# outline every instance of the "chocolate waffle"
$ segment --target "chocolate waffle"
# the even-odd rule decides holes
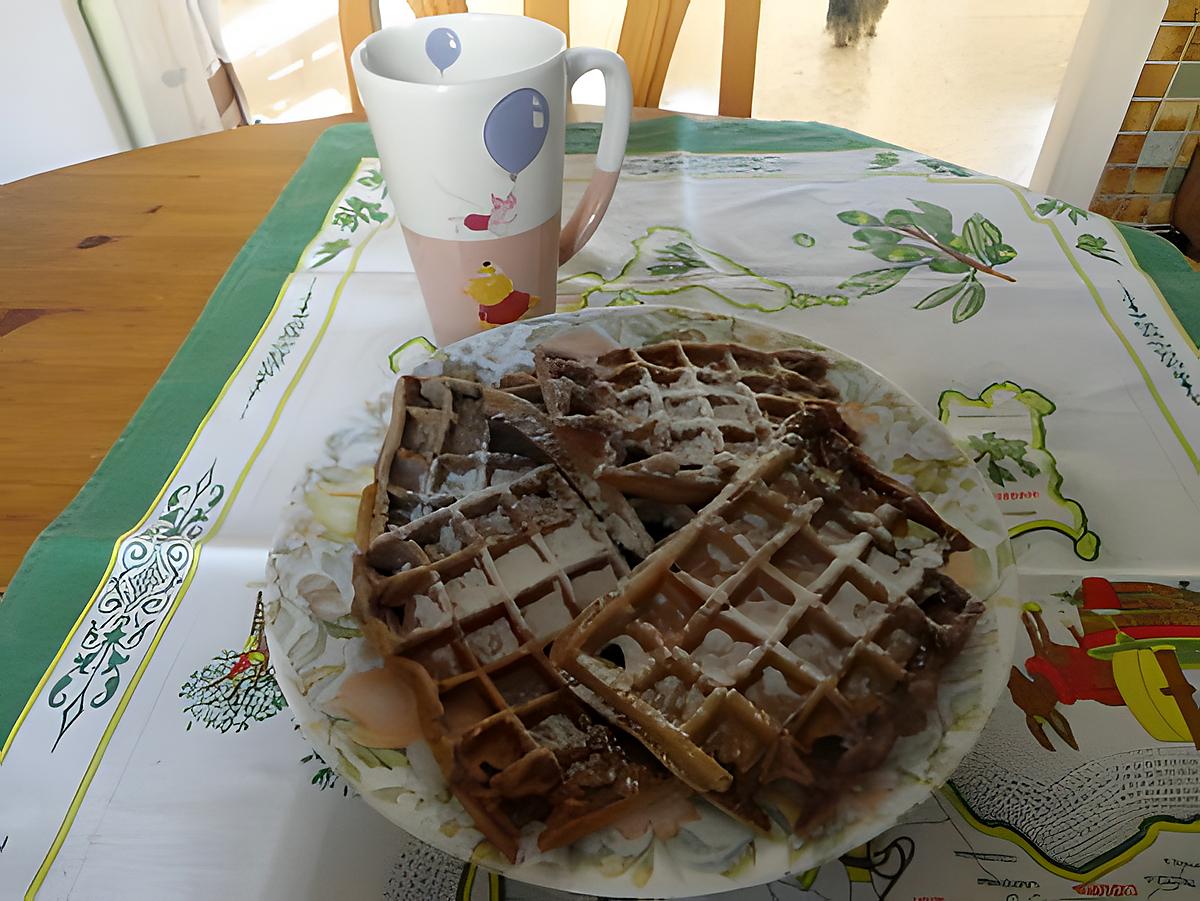
[[[806,405],[836,400],[837,390],[825,379],[828,363],[820,355],[799,349],[765,352],[738,345],[672,340],[637,348],[617,348],[592,359],[581,359],[540,348],[535,355],[535,368],[545,407],[564,445],[586,444],[589,436],[603,435],[608,441],[591,474],[601,483],[617,488],[637,505],[645,521],[652,506],[682,505],[695,509],[713,499],[739,465],[775,439],[781,423]]]
[[[397,387],[391,425],[360,512],[354,610],[373,646],[396,662],[417,695],[425,732],[450,786],[485,835],[512,860],[531,831],[543,850],[567,844],[670,792],[699,792],[743,821],[767,830],[771,813],[797,831],[812,829],[862,773],[882,764],[899,736],[919,730],[936,700],[938,674],[964,642],[982,606],[939,571],[950,552],[970,545],[916,494],[877,470],[838,413],[824,357],[801,349],[769,353],[731,344],[668,341],[584,357],[545,347],[536,350],[534,372],[511,372],[493,389],[466,377],[404,378]]]
[[[394,658],[417,697],[424,732],[450,786],[486,837],[505,855],[515,860],[522,827],[536,819],[545,824],[538,841],[544,850],[568,843],[622,816],[635,799],[651,799],[681,786],[636,741],[612,728],[580,703],[545,656],[551,640],[589,603],[616,587],[629,567],[587,505],[554,465],[539,462],[539,444],[513,429],[503,415],[517,416],[543,445],[545,425],[525,402],[465,380],[404,378],[397,386],[392,420],[376,472],[377,482],[363,493],[356,564],[354,612],[372,645],[385,657]]]
[[[933,699],[939,670],[959,650],[982,606],[938,571],[950,551],[970,546],[912,491],[884,476],[848,438],[836,412],[817,406],[788,418],[780,442],[737,475],[706,508],[639,565],[614,594],[593,605],[557,638],[551,661],[580,682],[591,705],[635,735],[683,780],[744,821],[768,828],[759,790],[768,787],[788,797],[780,804],[794,829],[811,828],[831,797],[884,760],[898,736],[919,731]]]

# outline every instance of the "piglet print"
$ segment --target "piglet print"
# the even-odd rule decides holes
[[[516,215],[516,197],[511,191],[506,197],[501,198],[494,194],[491,195],[491,212],[486,214],[478,213],[472,213],[463,218],[462,224],[468,231],[481,232],[486,231],[497,234],[503,231],[502,227],[512,222]]]

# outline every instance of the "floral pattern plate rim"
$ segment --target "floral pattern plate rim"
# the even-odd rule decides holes
[[[666,307],[640,306],[564,313],[481,333],[400,368],[417,374],[468,373],[493,384],[506,372],[532,365],[532,347],[571,328],[594,328],[626,347],[673,337],[741,343],[764,349],[803,347],[825,354],[831,361],[830,378],[843,394],[842,412],[862,436],[864,449],[882,468],[911,485],[978,546],[955,576],[988,604],[966,648],[943,675],[936,714],[922,733],[899,741],[885,767],[865,777],[861,791],[845,796],[825,832],[806,841],[781,833],[755,834],[701,801],[648,811],[638,827],[610,828],[550,853],[537,852],[533,833],[522,844],[522,859],[514,865],[498,855],[473,827],[470,818],[448,792],[424,742],[397,751],[394,739],[365,731],[354,720],[342,692],[347,682],[381,666],[350,616],[350,569],[358,494],[369,481],[390,411],[390,390],[367,404],[328,438],[324,457],[312,464],[294,490],[268,561],[267,630],[280,685],[304,734],[370,805],[414,836],[461,859],[476,861],[508,876],[547,887],[610,897],[686,897],[759,884],[812,868],[874,837],[944,782],[976,740],[1004,686],[1017,616],[1015,565],[1001,515],[983,477],[937,419],[872,368],[807,339],[745,320]]]

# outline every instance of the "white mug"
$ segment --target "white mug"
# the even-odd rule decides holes
[[[524,16],[469,14],[427,17],[371,34],[352,54],[353,71],[380,156],[384,178],[394,202],[438,342],[445,343],[522,318],[555,312],[557,267],[579,250],[593,234],[611,199],[623,160],[632,106],[630,79],[623,61],[613,52],[591,48],[567,48],[564,34],[551,26]],[[566,111],[569,88],[584,72],[598,68],[605,78],[606,107],[594,174],[579,205],[560,235]]]

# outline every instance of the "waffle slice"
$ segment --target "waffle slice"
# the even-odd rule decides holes
[[[939,669],[957,652],[982,607],[938,571],[950,551],[970,545],[915,494],[879,472],[845,434],[835,411],[816,405],[785,422],[781,441],[743,469],[712,503],[635,568],[618,593],[593,605],[558,637],[550,657],[553,663],[578,681],[587,702],[636,736],[683,780],[744,821],[765,829],[770,823],[761,805],[769,787],[794,829],[810,828],[829,807],[826,802],[866,770],[881,764],[899,734],[919,731],[932,701]]]
[[[450,787],[487,838],[510,859],[516,860],[521,829],[535,820],[546,824],[537,841],[543,850],[564,845],[612,822],[633,807],[682,788],[639,743],[613,728],[580,702],[545,655],[551,641],[584,607],[616,587],[629,570],[623,558],[582,500],[552,465],[539,465],[506,484],[484,488],[413,521],[378,532],[355,560],[355,613],[375,649],[397,662],[418,699],[423,729]]]
[[[422,379],[407,376],[398,381],[394,394],[390,423],[376,467],[374,484],[365,492],[359,518],[358,544],[364,549],[370,538],[383,532],[390,523],[407,522],[481,489],[504,484],[531,470],[537,464],[526,455],[509,448],[497,449],[489,425],[483,386],[472,381],[446,378]]]
[[[619,348],[585,359],[541,347],[535,354],[535,368],[548,414],[554,418],[564,444],[570,444],[569,435],[603,434],[607,439],[606,454],[594,474],[597,479],[631,497],[695,510],[715,497],[735,471],[774,439],[782,422],[807,404],[836,399],[837,391],[826,379],[827,363],[820,355],[801,350],[765,352],[738,345],[673,340],[637,348]]]
[[[465,378],[405,376],[396,385],[390,422],[376,467],[374,483],[365,492],[360,506],[357,537],[360,551],[390,526],[406,523],[479,490],[509,482],[541,464],[553,461],[602,517],[606,529],[620,545],[640,557],[650,552],[653,542],[629,502],[619,491],[596,482],[591,473],[597,468],[601,442],[575,440],[569,449],[560,445],[557,430],[540,405],[540,393],[531,392],[528,378],[498,391]]]

